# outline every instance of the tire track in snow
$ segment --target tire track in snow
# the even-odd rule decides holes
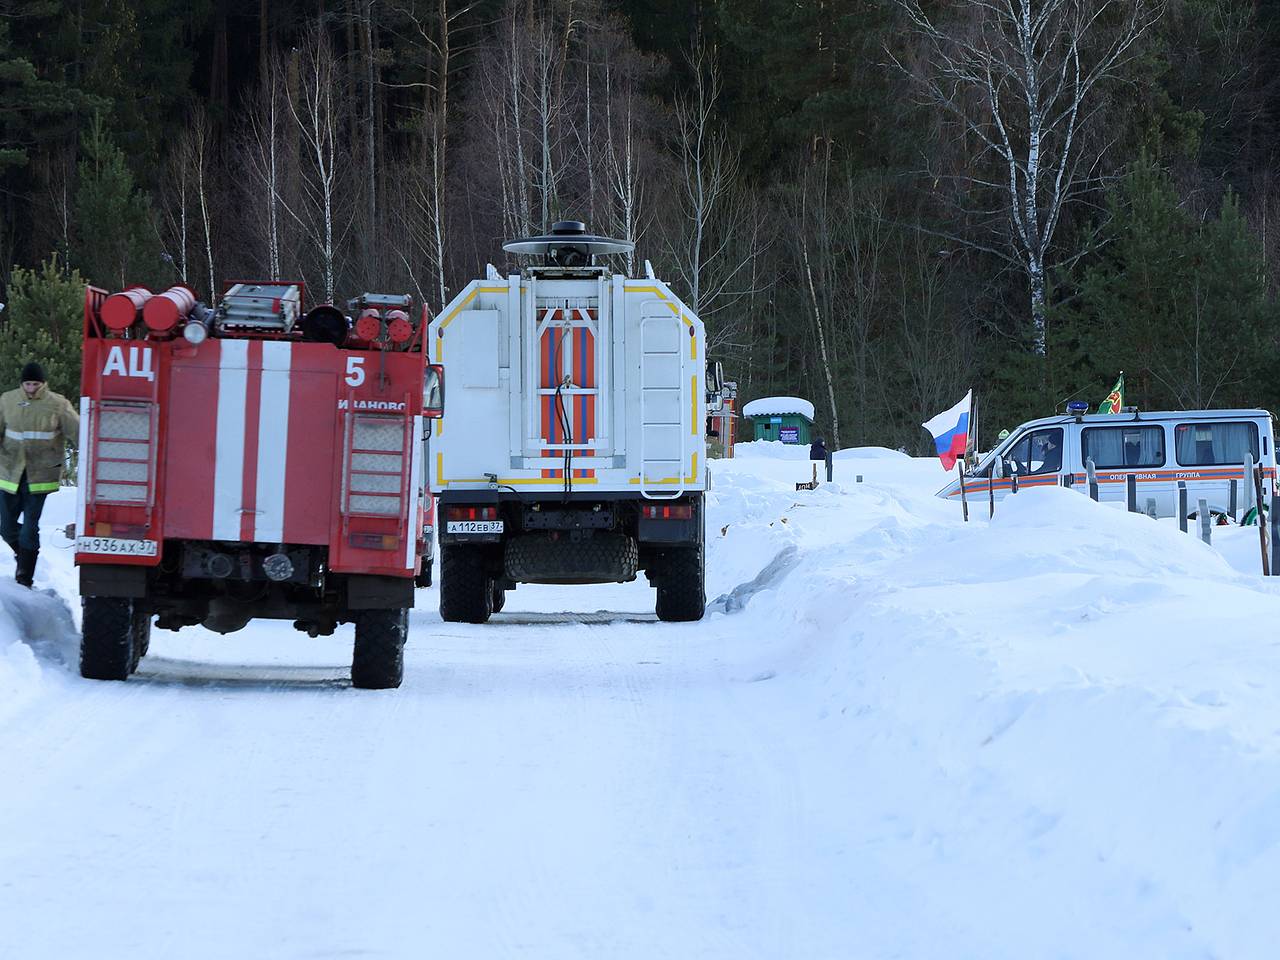
[[[707,605],[707,613],[716,612],[728,614],[741,612],[755,595],[763,591],[779,586],[799,563],[801,559],[800,551],[795,544],[788,544],[774,556],[772,560],[750,581],[740,584]]]

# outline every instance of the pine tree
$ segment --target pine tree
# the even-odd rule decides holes
[[[105,130],[101,116],[96,116],[83,142],[83,158],[78,167],[79,182],[75,202],[77,233],[74,249],[74,266],[92,282],[114,290],[133,284],[151,285],[168,278],[168,273],[161,259],[160,241],[148,198],[135,185],[134,177],[121,150],[112,143]]]
[[[1276,351],[1269,333],[1276,319],[1276,307],[1268,295],[1260,246],[1244,224],[1235,195],[1228,193],[1217,216],[1199,222],[1181,207],[1169,176],[1146,160],[1134,164],[1109,198],[1110,218],[1102,233],[1102,256],[1084,272],[1071,324],[1098,370],[1092,389],[1096,392],[1119,369],[1125,369],[1129,395],[1144,408],[1192,409],[1255,404],[1273,392],[1264,373]]]
[[[22,366],[33,359],[44,367],[50,388],[74,400],[79,395],[83,312],[85,283],[76,271],[66,272],[55,255],[35,270],[14,269],[10,282],[6,309],[0,317],[0,383],[10,387],[18,382]]]

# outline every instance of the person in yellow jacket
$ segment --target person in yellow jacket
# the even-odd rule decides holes
[[[34,361],[22,367],[20,387],[0,395],[0,535],[17,555],[16,582],[28,587],[32,585],[39,552],[39,520],[47,495],[59,488],[63,473],[66,442],[77,445],[80,418],[66,398],[48,389],[43,368]]]

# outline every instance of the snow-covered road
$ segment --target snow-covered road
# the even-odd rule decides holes
[[[1223,533],[1222,555],[1169,528],[1057,490],[1021,494],[989,523],[961,524],[953,508],[928,496],[942,481],[934,464],[868,451],[839,464],[840,483],[796,494],[808,467],[754,444],[717,470],[709,534],[709,595],[737,598],[700,624],[657,624],[645,584],[583,588],[521,587],[489,626],[441,624],[434,590],[419,593],[401,690],[377,693],[348,687],[349,633],[314,641],[272,623],[229,636],[157,632],[137,677],[122,685],[81,681],[70,668],[72,630],[56,599],[0,589],[0,957],[637,957],[793,958],[1266,957],[1280,938],[1280,919],[1268,905],[1280,875],[1280,587],[1248,572],[1248,530]],[[44,584],[71,598],[74,571],[52,532],[68,505],[55,499],[47,512]]]

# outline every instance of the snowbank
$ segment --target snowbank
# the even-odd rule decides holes
[[[875,446],[849,448],[833,452],[833,459],[837,461],[846,460],[897,460],[904,461],[912,459],[903,451]]]
[[[786,460],[802,460],[807,461],[809,457],[809,445],[789,444],[776,440],[755,440],[734,444],[734,459],[743,458],[756,458]]]
[[[42,519],[42,550],[34,591],[19,586],[13,581],[15,558],[7,546],[0,546],[0,720],[36,696],[51,678],[63,678],[78,662],[78,629],[67,597],[75,597],[74,589],[68,590],[68,583],[74,584],[74,567],[67,549],[69,542],[56,527],[65,524],[64,514],[69,516],[74,507],[74,491],[64,490],[49,496]]]
[[[748,403],[742,408],[741,415],[746,417],[797,414],[802,415],[813,421],[815,410],[813,403],[801,398],[785,396],[759,398]]]
[[[104,954],[100,932],[136,906],[138,889],[154,899],[147,923],[120,926],[108,954],[150,956],[176,944],[191,958],[247,955],[268,940],[283,954],[498,955],[515,951],[527,957],[619,956],[950,958],[1270,958],[1280,937],[1280,915],[1271,906],[1280,871],[1280,584],[1248,570],[1251,529],[1215,528],[1213,548],[1162,523],[1056,488],[1029,489],[962,523],[959,506],[932,496],[947,477],[936,462],[869,450],[837,457],[835,482],[797,492],[812,470],[802,447],[754,442],[715,466],[707,529],[709,616],[702,624],[655,624],[646,585],[521,588],[488,626],[439,623],[432,591],[418,595],[402,689],[366,697],[341,686],[350,639],[285,646],[262,627],[223,639],[192,631],[155,636],[160,658],[126,685],[71,680],[72,612],[52,598],[0,584],[0,750],[15,790],[0,791],[0,821],[24,825],[0,850],[0,927],[27,958]],[[49,563],[40,580],[73,598],[74,569],[49,528],[63,522],[57,497],[48,505]],[[337,872],[325,838],[339,823],[348,847],[373,853]],[[194,663],[236,662],[231,681],[193,679]],[[392,796],[415,816],[350,818]],[[292,664],[310,655],[316,677],[263,664],[279,648]],[[348,910],[315,912],[316,902],[344,902]],[[80,905],[71,923],[58,904]]]
[[[55,674],[65,674],[66,668],[75,664],[78,653],[78,634],[67,604],[61,597],[20,587],[12,581],[12,558],[0,569],[0,624],[0,720],[16,710],[39,693],[45,678],[45,667],[53,667]]]
[[[1280,917],[1265,904],[1280,874],[1280,686],[1280,582],[1242,573],[1193,536],[1059,488],[1028,490],[997,505],[995,521],[960,522],[959,514],[900,476],[894,484],[843,485],[825,497],[775,488],[773,521],[799,549],[799,562],[746,601],[751,631],[774,639],[749,676],[771,679],[759,714],[793,724],[791,769],[807,771],[842,801],[809,809],[817,832],[859,851],[852,878],[830,869],[829,909],[849,910],[869,885],[882,884],[881,910],[853,908],[865,956],[1267,957],[1280,934]],[[752,507],[768,515],[758,490]],[[756,540],[759,556],[775,545]],[[743,487],[743,476],[719,487]]]

